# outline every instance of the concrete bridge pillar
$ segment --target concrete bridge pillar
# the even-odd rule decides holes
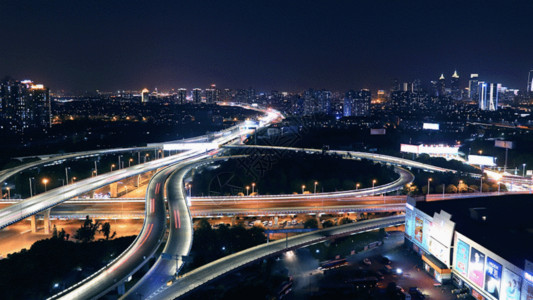
[[[323,224],[322,224],[318,213],[316,216],[317,224],[318,222],[318,227],[319,229],[323,229]]]
[[[125,293],[125,285],[126,284],[122,283],[118,285],[117,288],[117,292],[119,296],[124,295]]]
[[[31,219],[31,229],[32,233],[36,233],[37,231],[37,224],[36,215],[32,215],[30,219]]]
[[[118,183],[116,182],[109,184],[110,188],[110,197],[112,198],[116,198],[118,194]]]
[[[46,234],[50,234],[51,230],[51,226],[50,215],[51,209],[48,209],[44,211],[44,233]]]

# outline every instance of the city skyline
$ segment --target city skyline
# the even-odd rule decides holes
[[[436,80],[442,72],[448,80],[454,70],[458,70],[462,86],[466,85],[470,73],[478,73],[489,82],[501,82],[510,87],[525,90],[528,73],[533,67],[533,57],[528,50],[533,44],[525,35],[528,24],[528,14],[533,4],[527,1],[501,2],[395,3],[389,1],[320,3],[296,2],[292,3],[220,1],[212,3],[131,3],[115,2],[100,6],[88,3],[27,1],[23,3],[3,2],[0,6],[0,23],[5,28],[13,28],[5,33],[5,41],[0,47],[2,76],[9,75],[15,78],[30,78],[56,90],[80,91],[155,88],[161,89],[207,87],[213,83],[225,88],[253,87],[260,91],[278,90],[291,91],[303,90],[310,87],[343,90],[354,88],[388,89],[395,78],[403,82],[419,78],[425,81]]]

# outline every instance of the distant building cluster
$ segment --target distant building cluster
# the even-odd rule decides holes
[[[51,126],[51,101],[49,93],[49,89],[41,84],[36,84],[30,80],[19,81],[9,78],[0,81],[0,129],[7,129],[19,133],[23,133],[28,130],[35,129],[40,129],[45,130]]]

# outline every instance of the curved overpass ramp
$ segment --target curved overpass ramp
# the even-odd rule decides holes
[[[156,295],[151,295],[158,299],[174,299],[180,297],[189,293],[198,287],[215,279],[229,272],[268,257],[280,254],[288,250],[300,248],[329,239],[363,232],[369,230],[400,225],[404,223],[404,216],[394,216],[377,219],[368,220],[321,230],[295,236],[285,240],[281,240],[261,245],[227,256],[196,269],[184,275],[173,284]]]

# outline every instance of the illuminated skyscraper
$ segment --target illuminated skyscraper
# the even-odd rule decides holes
[[[142,90],[141,95],[141,102],[144,103],[148,102],[149,100],[149,90],[145,88],[145,89]]]
[[[200,104],[202,101],[202,90],[198,88],[196,88],[192,90],[192,100],[193,104]]]
[[[533,70],[529,70],[529,74],[527,76],[527,92],[531,94],[533,94]]]
[[[452,98],[456,100],[460,100],[462,98],[461,95],[461,91],[459,87],[459,76],[456,70],[455,70],[452,76],[451,81],[451,92]]]
[[[206,103],[209,104],[213,104],[217,102],[218,100],[218,91],[215,84],[213,84],[212,83],[211,88],[205,90]]]
[[[363,89],[359,91],[355,91],[351,90],[346,92],[344,100],[343,111],[343,116],[368,116],[370,111],[371,93],[368,89]]]
[[[177,94],[177,103],[180,104],[185,104],[186,102],[186,98],[187,90],[184,88],[179,88]]]
[[[479,82],[479,109],[484,110],[496,111],[498,108],[498,84],[492,83]]]
[[[468,89],[468,98],[471,99],[478,99],[478,89],[479,75],[477,74],[470,74],[470,77]]]
[[[442,73],[437,82],[437,96],[441,97],[445,95],[445,78],[443,74]]]

